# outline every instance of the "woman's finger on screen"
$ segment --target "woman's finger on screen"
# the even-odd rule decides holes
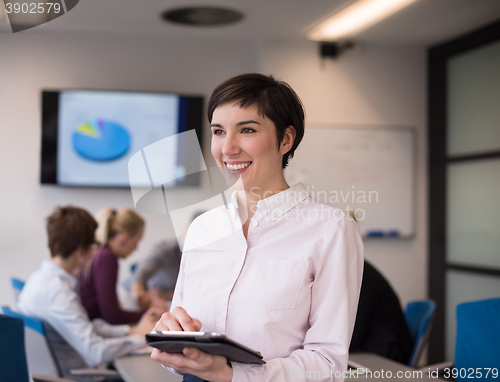
[[[175,307],[171,312],[172,316],[176,318],[177,324],[181,326],[181,329],[177,329],[175,330],[192,331],[198,331],[201,326],[199,321],[189,316],[185,309],[181,307]],[[198,326],[198,329],[195,327]]]
[[[201,328],[201,324],[199,320],[191,318],[188,314],[184,309],[180,307],[175,307],[171,312],[167,312],[162,315],[160,320],[156,323],[154,330],[165,331],[197,331]]]
[[[162,315],[160,319],[156,324],[153,330],[160,331],[181,331],[183,330],[179,323],[178,324],[177,320],[172,313],[167,312]]]

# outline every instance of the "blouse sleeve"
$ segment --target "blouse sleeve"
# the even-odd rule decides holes
[[[322,381],[343,381],[347,367],[349,343],[352,335],[356,314],[363,269],[363,245],[357,224],[348,218],[342,218],[333,228],[323,247],[321,261],[316,268],[314,282],[312,289],[311,305],[309,317],[309,325],[302,348],[292,352],[288,357],[271,359],[264,365],[252,365],[233,362],[233,381],[243,382],[260,381],[264,382],[279,381],[301,382]]]
[[[103,319],[111,324],[125,324],[138,322],[145,311],[124,311],[120,306],[116,290],[118,274],[118,263],[114,255],[110,254],[109,255],[101,256],[94,260],[92,266],[92,271],[94,275],[94,280],[99,310]]]

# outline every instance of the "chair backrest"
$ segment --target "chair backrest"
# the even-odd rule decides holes
[[[50,377],[61,377],[62,373],[58,368],[46,339],[45,330],[42,321],[36,318],[24,315],[13,311],[8,306],[2,306],[2,308],[4,315],[22,320],[24,324],[24,333],[23,337],[25,341],[25,348],[29,371],[32,374],[44,375]]]
[[[25,342],[28,365],[29,372],[33,375],[43,375],[44,377],[65,378],[64,381],[85,382],[93,382],[105,380],[112,382],[123,382],[121,378],[97,372],[88,368],[88,366],[82,358],[60,335],[60,334],[47,323],[37,318],[32,317],[13,311],[8,306],[2,306],[3,313],[7,316],[19,319],[24,323]],[[93,372],[89,374],[74,375],[71,371],[75,369]],[[0,373],[0,381],[5,382],[2,378]]]
[[[24,335],[24,325],[22,320],[17,318],[4,315],[0,315],[0,374],[2,382],[26,382],[30,381],[26,359]]]
[[[19,294],[20,294],[25,284],[25,282],[21,280],[14,277],[11,277],[11,284],[14,294],[16,305],[17,303],[19,298]]]
[[[78,377],[72,376],[71,370],[78,369],[85,369],[89,367],[75,349],[67,343],[67,342],[52,326],[43,321],[43,325],[48,346],[54,358],[54,360],[62,377],[75,379],[82,382],[89,381],[94,381],[94,379],[86,377]]]
[[[424,348],[427,343],[432,325],[436,305],[434,301],[430,299],[422,300],[409,302],[406,307],[405,316],[411,335],[414,341],[414,347],[408,363],[409,367],[416,367],[416,366]]]
[[[458,304],[457,308],[457,338],[455,352],[455,367],[459,372],[455,381],[470,381],[470,374],[469,370],[473,370],[473,378],[481,377],[484,380],[498,381],[498,370],[500,366],[500,298],[496,298]],[[496,378],[492,372],[493,367],[497,369]],[[476,375],[477,370],[482,371],[482,376]],[[488,368],[491,371],[487,374]]]

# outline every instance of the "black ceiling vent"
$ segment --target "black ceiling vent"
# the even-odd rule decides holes
[[[213,7],[183,7],[166,11],[162,14],[162,18],[167,21],[179,24],[198,26],[216,26],[229,24],[237,22],[243,19],[243,13],[225,8]]]

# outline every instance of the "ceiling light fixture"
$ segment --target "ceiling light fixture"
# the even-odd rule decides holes
[[[339,41],[354,35],[416,1],[417,0],[358,0],[325,20],[311,30],[308,34],[308,39],[319,41]]]
[[[164,20],[175,23],[193,26],[217,26],[229,24],[237,22],[243,19],[243,14],[237,11],[225,8],[215,7],[182,7],[163,12],[161,16]]]

